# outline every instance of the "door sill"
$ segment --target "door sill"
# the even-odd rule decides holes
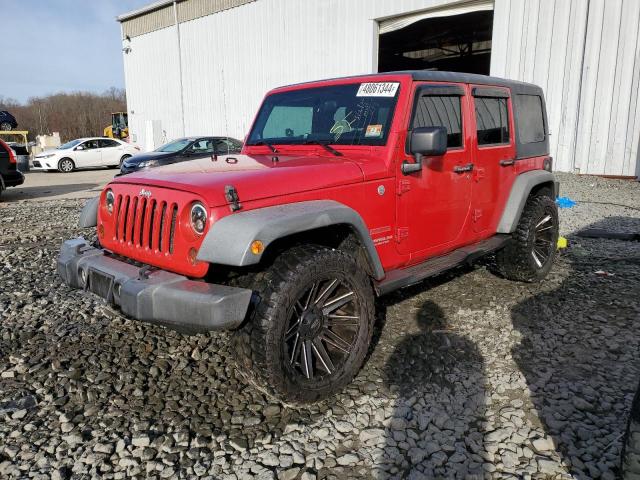
[[[511,236],[507,234],[497,234],[492,237],[474,244],[468,245],[460,248],[441,256],[431,258],[422,263],[408,267],[392,270],[385,275],[385,278],[375,283],[375,288],[378,295],[383,295],[398,289],[406,287],[465,263],[470,263],[481,257],[502,247]]]

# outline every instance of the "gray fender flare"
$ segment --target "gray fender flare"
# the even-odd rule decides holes
[[[523,173],[517,176],[512,187],[501,218],[497,228],[497,233],[512,233],[516,228],[528,197],[534,187],[541,184],[550,183],[553,185],[554,193],[554,199],[558,192],[558,183],[552,173],[544,170],[536,170]]]
[[[198,260],[233,266],[245,266],[259,263],[262,256],[253,254],[250,248],[252,242],[256,240],[262,241],[266,249],[274,240],[293,234],[333,225],[347,225],[353,228],[364,247],[375,278],[380,279],[384,277],[384,270],[368,230],[361,216],[350,207],[332,200],[317,200],[280,205],[231,214],[214,223],[211,229],[206,235],[197,255]]]
[[[99,202],[100,197],[98,196],[87,201],[81,211],[79,221],[79,227],[83,228],[94,227],[97,225],[97,213]]]

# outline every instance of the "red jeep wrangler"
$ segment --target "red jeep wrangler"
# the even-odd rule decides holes
[[[335,79],[277,88],[266,95],[240,155],[215,156],[116,178],[82,210],[80,226],[97,226],[98,245],[91,245],[81,238],[64,242],[58,261],[58,273],[71,287],[87,289],[119,307],[126,316],[187,332],[232,329],[240,372],[260,389],[287,402],[311,402],[330,395],[349,383],[361,367],[371,340],[375,298],[494,251],[501,275],[521,282],[543,279],[553,264],[558,234],[557,185],[551,170],[544,99],[539,86],[477,75],[430,71],[412,71]]]

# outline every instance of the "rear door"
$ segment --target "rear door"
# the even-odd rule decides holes
[[[107,166],[116,166],[120,164],[120,159],[124,153],[124,146],[118,142],[114,140],[110,139],[101,139],[97,141],[101,151],[101,159],[102,165]]]
[[[469,127],[469,102],[465,86],[457,84],[448,85],[438,84],[418,84],[415,91],[408,132],[409,138],[413,129],[418,127],[443,126],[448,130],[448,149],[444,156],[423,158],[423,167],[420,172],[404,175],[400,171],[402,160],[413,162],[413,158],[408,151],[408,141],[398,166],[398,199],[397,206],[398,230],[396,236],[399,253],[411,255],[411,261],[418,261],[428,256],[449,250],[463,242],[462,237],[471,201],[471,172],[472,154],[467,132]]]
[[[504,205],[514,179],[515,152],[513,119],[510,92],[508,88],[501,87],[471,86],[473,105],[475,156],[474,162],[472,204],[471,213],[473,224],[473,231],[481,238],[493,233],[502,212],[501,206]]]

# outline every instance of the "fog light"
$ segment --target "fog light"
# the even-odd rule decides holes
[[[260,255],[264,250],[264,244],[260,240],[256,240],[251,243],[251,252],[255,255]]]
[[[197,254],[197,250],[196,249],[192,247],[188,252],[188,258],[189,262],[193,265],[195,265],[196,261]]]

